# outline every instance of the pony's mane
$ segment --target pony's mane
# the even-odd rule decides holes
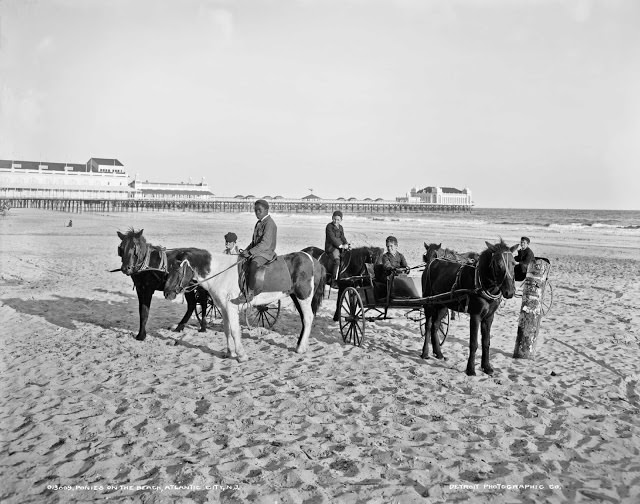
[[[125,236],[125,240],[129,239],[130,240],[136,239],[135,235],[140,231],[136,231],[133,227],[130,227],[124,235]],[[147,243],[145,238],[143,234],[141,234],[139,238],[140,242],[143,243]]]
[[[501,237],[499,242],[493,245],[493,250],[486,248],[480,255],[480,260],[485,260],[493,255],[494,252],[500,252],[500,253],[510,251],[510,248]]]

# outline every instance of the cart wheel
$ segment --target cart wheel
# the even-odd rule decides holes
[[[451,311],[447,310],[446,315],[441,321],[440,326],[438,330],[438,338],[441,346],[443,344],[447,336],[449,328],[450,318],[450,312]],[[423,338],[425,337],[426,329],[426,316],[423,307],[420,310],[420,331]]]
[[[545,289],[541,301],[541,312],[544,317],[551,309],[553,301],[553,290],[552,285],[549,281],[545,287]]]
[[[355,288],[351,287],[347,287],[343,292],[339,301],[339,317],[340,331],[344,342],[354,344],[352,345],[361,347],[364,339],[365,331],[364,307],[360,296]]]
[[[211,298],[207,295],[207,299],[204,316],[207,324],[212,324],[214,320],[221,318],[221,315],[218,309],[213,302]],[[199,323],[201,323],[203,315],[201,306],[199,302],[197,302],[195,310],[195,314],[197,319]]]
[[[281,300],[267,305],[247,306],[245,312],[245,318],[247,326],[250,328],[260,327],[270,329],[274,326],[278,319],[281,307]]]

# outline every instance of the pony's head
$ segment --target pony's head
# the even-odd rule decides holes
[[[427,245],[424,241],[425,252],[423,255],[423,262],[428,265],[432,261],[438,257],[439,257],[439,252],[441,249],[441,243],[439,244],[432,243]]]
[[[515,293],[515,286],[514,275],[515,261],[513,257],[513,252],[518,248],[518,244],[510,247],[501,239],[499,243],[493,244],[486,242],[487,249],[481,253],[478,262],[478,271],[481,284],[487,293],[494,294],[490,291],[495,290],[508,299],[513,297]]]
[[[131,229],[125,234],[118,231],[117,233],[122,242],[118,247],[118,255],[122,258],[121,271],[127,275],[135,273],[139,267],[144,261],[147,251],[147,244],[145,238],[142,236],[143,230],[137,232]]]
[[[182,293],[194,278],[195,272],[188,259],[184,253],[180,253],[175,259],[171,260],[167,266],[167,270],[168,274],[163,291],[165,298],[171,300],[175,299],[176,295]]]

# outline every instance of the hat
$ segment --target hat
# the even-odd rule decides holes
[[[524,236],[519,240],[524,241],[525,241],[529,244],[530,243],[530,239],[528,237]]]
[[[258,205],[259,206],[263,207],[264,209],[269,210],[269,205],[267,201],[263,199],[260,199],[255,202],[254,206]]]
[[[391,235],[386,238],[386,242],[384,243],[393,243],[397,245],[398,243],[397,238],[394,236]]]
[[[237,240],[237,235],[231,231],[224,236],[225,240],[225,242],[229,243],[236,242]]]
[[[343,216],[343,215],[341,211],[339,210],[337,210],[333,212],[332,217],[340,217],[342,220]]]

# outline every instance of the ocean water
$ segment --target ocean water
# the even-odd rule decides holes
[[[387,214],[364,217],[379,220],[401,220],[431,221],[459,223],[465,223],[469,225],[499,225],[516,229],[541,227],[560,232],[564,229],[579,230],[595,230],[617,232],[640,236],[640,211],[636,210],[617,211],[609,210],[538,209],[475,208],[469,212],[432,212],[419,215],[403,213],[392,215]]]

